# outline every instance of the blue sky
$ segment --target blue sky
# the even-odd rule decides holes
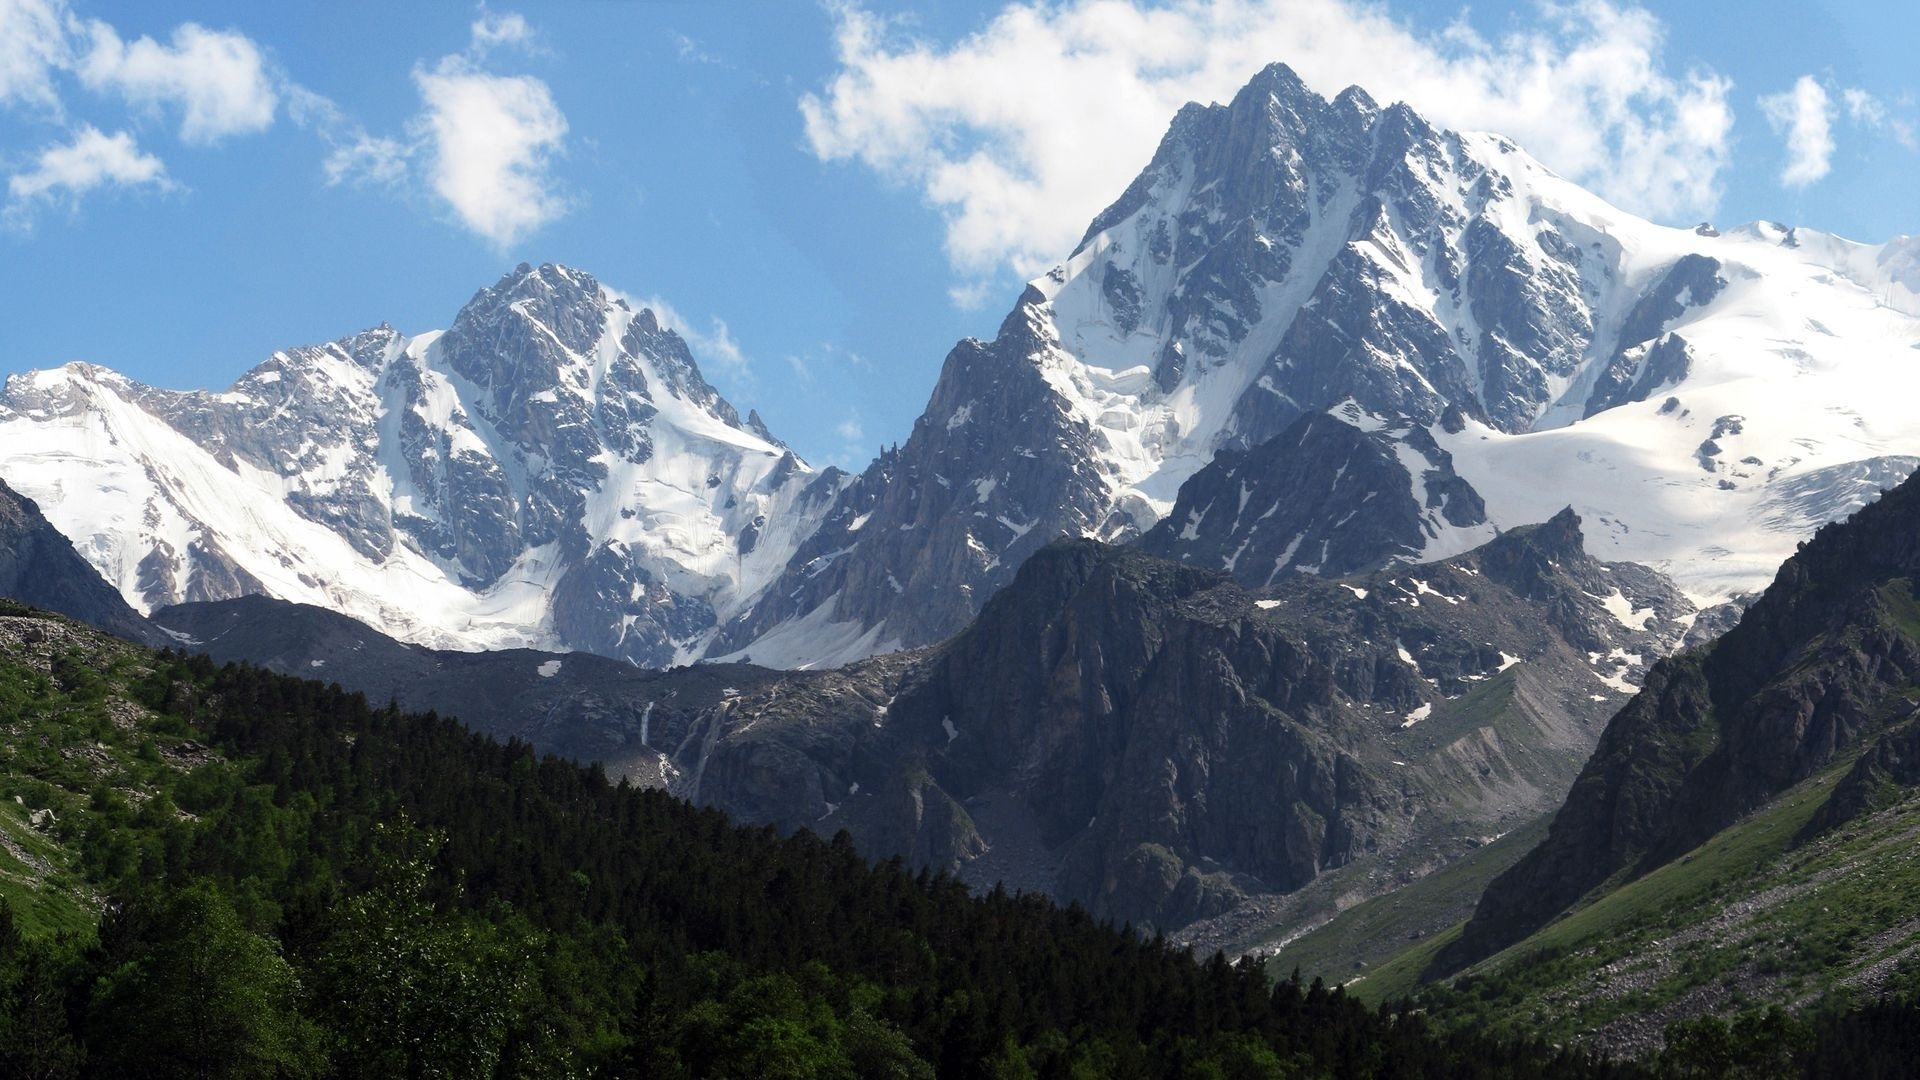
[[[1337,0],[1075,0],[1057,3],[582,2],[408,5],[402,22],[391,4],[0,0],[0,373],[87,359],[164,386],[221,387],[276,348],[327,340],[384,320],[409,333],[444,326],[472,293],[521,260],[567,262],[634,296],[669,303],[715,384],[813,460],[860,467],[880,444],[904,440],[952,343],[963,335],[990,336],[1027,277],[1067,251],[1093,213],[1124,189],[1181,100],[1226,98],[1265,60],[1287,60],[1324,93],[1358,82],[1384,100],[1400,96],[1447,125],[1498,130],[1632,210],[1674,223],[1772,218],[1873,241],[1920,230],[1915,174],[1920,13],[1900,3],[1519,3],[1366,5]]]

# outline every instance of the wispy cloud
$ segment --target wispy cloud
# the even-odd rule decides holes
[[[526,49],[532,47],[535,41],[533,29],[520,13],[493,13],[483,8],[480,17],[470,25],[470,51],[477,57],[483,58],[496,47],[510,46]]]
[[[54,83],[55,73],[71,63],[71,51],[66,26],[68,16],[65,4],[56,0],[0,0],[0,105],[28,104],[58,115],[62,107]]]
[[[864,442],[864,432],[858,410],[850,410],[844,419],[832,429],[841,443],[828,463],[849,469],[856,469],[868,455]]]
[[[63,202],[75,208],[87,193],[106,188],[150,188],[169,191],[173,186],[160,159],[140,151],[133,136],[123,131],[108,135],[89,125],[80,125],[69,142],[48,146],[37,154],[31,166],[8,177],[8,200],[3,216],[10,226],[23,227],[30,223],[33,210],[40,205]]]
[[[1790,187],[1805,187],[1828,175],[1835,146],[1832,130],[1836,107],[1826,89],[1812,75],[1802,75],[1789,90],[1762,98],[1759,103],[1771,127],[1785,138],[1787,158],[1780,175],[1781,184]]]
[[[678,58],[685,63],[704,65],[719,65],[723,62],[720,57],[706,50],[698,41],[687,35],[677,32],[669,32],[669,38],[673,42]]]
[[[698,322],[683,314],[667,301],[657,295],[643,298],[626,298],[630,306],[651,310],[662,325],[672,330],[685,340],[697,363],[708,373],[718,373],[737,381],[751,381],[753,376],[751,361],[733,336],[727,323],[719,317],[711,317],[703,329]]]
[[[950,45],[914,39],[899,24],[848,1],[833,5],[839,68],[825,87],[800,101],[810,148],[822,160],[853,160],[917,190],[946,216],[946,248],[956,271],[973,280],[1004,267],[1036,274],[1069,249],[1088,220],[1147,162],[1170,117],[1186,101],[1224,101],[1266,63],[1283,59],[1323,94],[1357,82],[1382,101],[1404,100],[1446,126],[1508,133],[1557,170],[1640,212],[1663,218],[1704,214],[1718,201],[1733,122],[1728,80],[1708,70],[1676,70],[1664,59],[1664,25],[1644,9],[1597,0],[1545,5],[1536,27],[1488,40],[1461,21],[1434,35],[1416,31],[1363,0],[1068,0],[1055,3],[1018,0],[976,33]],[[972,284],[962,284],[952,298],[963,306],[976,298]]]
[[[1857,88],[1845,88],[1842,92],[1842,97],[1849,119],[1857,123],[1870,127],[1876,127],[1885,121],[1887,115],[1885,107],[1879,99],[1868,91]]]

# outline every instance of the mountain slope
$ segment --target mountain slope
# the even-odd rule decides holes
[[[155,611],[152,621],[174,635],[173,647],[207,655],[216,662],[244,661],[290,676],[334,682],[375,702],[456,716],[472,730],[502,741],[516,739],[538,750],[583,763],[599,762],[609,774],[651,787],[664,787],[672,774],[664,749],[679,745],[693,719],[720,704],[729,695],[778,677],[778,673],[741,665],[710,664],[667,671],[651,670],[588,653],[557,654],[526,649],[471,651],[435,650],[394,640],[350,618],[322,608],[254,596],[231,600],[177,605]]]
[[[698,651],[717,621],[751,600],[782,567],[841,482],[836,473],[815,474],[751,417],[746,422],[706,383],[680,337],[589,276],[561,266],[520,267],[469,301],[446,331],[407,337],[384,326],[324,346],[277,352],[222,393],[158,391],[85,363],[10,378],[0,399],[0,469],[36,498],[128,601],[141,609],[260,593],[342,611],[400,638],[449,648],[572,647],[658,667]]]
[[[1170,928],[1206,920],[1189,939],[1238,946],[1426,874],[1553,806],[1592,745],[1600,720],[1696,622],[1698,612],[1655,572],[1587,557],[1576,516],[1568,512],[1416,573],[1394,568],[1338,584],[1298,574],[1254,595],[1212,572],[1085,540],[1050,545],[963,635],[941,647],[881,657],[833,671],[783,673],[732,664],[643,673],[596,657],[528,652],[444,653],[392,642],[334,613],[258,598],[162,609],[157,621],[219,659],[241,659],[460,714],[482,729],[607,765],[610,772],[785,831],[850,829],[863,850],[954,870],[982,888],[998,880],[1082,902],[1103,913]]]
[[[1596,554],[1658,567],[1698,597],[1716,599],[1757,588],[1803,536],[1913,469],[1920,424],[1887,387],[1913,388],[1920,305],[1909,278],[1912,241],[1873,247],[1764,223],[1727,231],[1670,229],[1633,218],[1551,173],[1503,138],[1435,129],[1402,104],[1381,108],[1357,88],[1325,101],[1279,64],[1264,70],[1228,104],[1183,108],[1150,164],[1059,267],[1030,284],[993,339],[956,345],[908,442],[868,468],[766,596],[729,626],[719,645],[773,663],[834,661],[895,645],[927,644],[957,631],[1028,555],[1061,533],[1125,539],[1145,533],[1174,509],[1181,486],[1223,452],[1252,453],[1308,414],[1332,410],[1426,446],[1394,496],[1438,510],[1423,474],[1437,461],[1485,506],[1461,504],[1394,542],[1397,555],[1417,561],[1448,557],[1500,529],[1543,520],[1570,502],[1589,525]],[[1295,536],[1329,542],[1323,559],[1297,548],[1295,567],[1367,565],[1386,552],[1345,553],[1331,521],[1303,520],[1250,527],[1288,532],[1256,542],[1270,570]]]
[[[1455,968],[1521,938],[1618,873],[1635,877],[1676,858],[1787,789],[1809,778],[1894,723],[1909,719],[1920,678],[1920,604],[1913,591],[1920,567],[1920,486],[1911,480],[1843,523],[1825,527],[1783,566],[1772,587],[1711,647],[1657,664],[1641,693],[1613,720],[1542,844],[1491,886],[1459,941],[1438,962]],[[1853,789],[1875,786],[1862,778]]]
[[[1602,717],[1630,691],[1648,659],[1676,648],[1696,613],[1658,574],[1626,564],[1601,564],[1583,553],[1578,520],[1570,511],[1541,526],[1516,529],[1475,551],[1413,571],[1397,567],[1340,583],[1294,574],[1253,595],[1221,575],[1083,539],[1045,547],[965,632],[939,647],[763,684],[695,723],[675,760],[678,791],[740,817],[790,828],[849,828],[864,849],[955,868],[969,881],[1043,889],[1112,916],[1165,928],[1224,918],[1198,931],[1210,943],[1257,939],[1273,920],[1301,920],[1422,875],[1552,806],[1590,748]],[[1318,891],[1303,912],[1267,900],[1313,884]]]
[[[134,641],[155,645],[165,643],[165,637],[135,611],[99,575],[66,538],[45,519],[36,503],[0,481],[0,595],[65,615]]]

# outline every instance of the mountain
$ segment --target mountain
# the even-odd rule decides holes
[[[128,603],[141,610],[260,593],[343,612],[402,639],[448,648],[568,647],[657,667],[700,652],[703,640],[778,574],[843,479],[808,468],[751,414],[746,421],[703,379],[684,341],[655,317],[577,270],[522,265],[468,302],[447,330],[407,337],[385,325],[329,344],[275,353],[222,393],[161,391],[83,363],[9,378],[0,398],[0,473],[38,500]]]
[[[1450,457],[1421,425],[1409,421],[1390,428],[1349,403],[1334,413],[1306,413],[1279,435],[1247,451],[1225,450],[1181,486],[1170,513],[1141,538],[1138,546],[1151,553],[1225,571],[1250,587],[1260,587],[1298,571],[1337,577],[1438,553],[1440,535],[1447,534],[1446,546],[1474,546],[1494,537],[1479,494],[1453,471]]]
[[[1402,884],[1444,865],[1557,805],[1609,711],[1631,692],[1651,660],[1676,649],[1702,615],[1657,572],[1588,557],[1577,517],[1568,510],[1542,525],[1515,529],[1474,551],[1412,572],[1398,566],[1337,583],[1301,574],[1251,593],[1221,574],[1086,539],[1049,545],[953,642],[828,670],[787,672],[712,663],[656,672],[585,654],[443,652],[396,642],[334,612],[258,597],[166,607],[153,617],[190,650],[338,683],[378,701],[443,710],[496,737],[511,737],[784,831],[849,829],[862,850],[953,871],[982,889],[998,881],[1080,902],[1103,914],[1170,929],[1212,919],[1188,937],[1228,946]]]
[[[1920,601],[1913,590],[1920,579],[1920,483],[1910,480],[1844,523],[1825,526],[1792,558],[1735,627],[1709,647],[1657,663],[1638,696],[1613,719],[1542,843],[1490,886],[1460,938],[1437,963],[1458,967],[1518,940],[1564,911],[1591,890],[1620,876],[1636,878],[1685,854],[1771,800],[1842,758],[1860,758],[1852,774],[1837,782],[1820,819],[1829,826],[1848,820],[1882,793],[1915,779],[1900,752],[1917,725],[1914,701],[1920,694]]]
[[[1723,231],[1658,227],[1605,204],[1495,135],[1449,132],[1352,88],[1328,101],[1274,64],[1225,104],[1182,108],[1149,164],[1058,267],[1028,285],[992,340],[956,344],[910,437],[855,476],[810,470],[749,413],[746,421],[703,380],[683,340],[577,269],[522,266],[473,298],[445,332],[405,336],[387,327],[271,357],[223,393],[158,391],[85,363],[13,377],[0,395],[0,472],[49,516],[136,609],[259,593],[347,613],[396,638],[438,648],[572,648],[652,666],[716,657],[778,667],[818,666],[938,642],[962,630],[1028,557],[1062,535],[1131,542],[1260,584],[1301,571],[1329,574],[1444,559],[1572,505],[1597,557],[1652,566],[1707,602],[1757,589],[1801,539],[1920,465],[1920,418],[1899,404],[1915,389],[1920,241],[1871,246],[1764,222]]]
[[[952,869],[982,888],[1001,880],[1086,904],[1094,912],[1168,929],[1227,916],[1207,932],[1225,943],[1259,930],[1261,903],[1315,884],[1317,905],[1337,906],[1417,878],[1554,806],[1591,747],[1604,717],[1630,693],[1649,660],[1677,648],[1698,612],[1656,572],[1588,557],[1577,517],[1568,510],[1543,525],[1515,529],[1472,552],[1421,568],[1393,567],[1341,582],[1294,574],[1253,593],[1220,574],[1090,540],[1058,541],[1035,554],[964,632],[940,646],[757,685],[695,723],[673,757],[675,791],[741,819],[821,832],[847,827],[864,850]]]
[[[441,650],[400,642],[331,610],[258,596],[175,605],[155,611],[152,621],[172,636],[172,647],[206,655],[216,662],[245,661],[290,676],[334,682],[377,703],[393,702],[410,711],[436,711],[451,715],[476,732],[503,741],[513,739],[581,763],[599,762],[610,773],[646,786],[665,787],[669,774],[665,749],[677,746],[693,721],[737,693],[777,678],[779,673],[742,665],[708,664],[665,671],[638,668],[629,663],[582,652],[560,654],[524,649],[470,651]]]
[[[45,519],[36,503],[0,481],[0,595],[65,615],[131,640],[153,645],[166,644],[166,636],[135,611],[107,584],[64,536]]]
[[[1664,228],[1633,217],[1556,176],[1501,136],[1439,130],[1401,103],[1382,107],[1356,87],[1327,101],[1280,64],[1260,72],[1230,103],[1182,108],[1146,169],[1092,224],[1068,260],[1029,285],[992,340],[956,344],[909,439],[853,481],[771,590],[729,624],[714,649],[778,665],[835,661],[956,633],[1035,551],[1063,533],[1127,541],[1164,524],[1202,561],[1257,584],[1284,569],[1340,573],[1391,558],[1432,562],[1573,504],[1599,556],[1654,565],[1694,595],[1713,600],[1757,589],[1802,538],[1920,465],[1920,419],[1899,404],[1916,390],[1912,348],[1920,343],[1913,239],[1873,247],[1764,222],[1729,230]],[[1328,427],[1293,428],[1303,417],[1332,412],[1374,434],[1366,489],[1324,490],[1357,444]],[[1232,460],[1284,471],[1302,490],[1268,479],[1243,520]],[[1338,525],[1367,489],[1392,500],[1392,521]],[[1260,517],[1310,491],[1314,507]],[[1183,484],[1203,480],[1182,506]]]

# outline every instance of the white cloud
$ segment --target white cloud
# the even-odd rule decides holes
[[[346,182],[379,186],[397,185],[408,177],[414,148],[398,140],[357,131],[351,139],[331,146],[322,166],[329,187]]]
[[[840,68],[823,90],[800,101],[810,146],[824,160],[857,160],[893,180],[915,186],[947,217],[947,251],[956,268],[974,278],[1008,264],[1026,275],[1041,271],[1068,250],[1086,224],[1146,164],[1170,117],[1185,101],[1225,101],[1267,62],[1285,61],[1323,95],[1358,83],[1383,102],[1403,99],[1443,126],[1507,133],[1555,169],[1635,211],[1666,219],[1703,215],[1716,205],[1729,152],[1729,81],[1708,71],[1671,71],[1662,56],[1664,27],[1643,9],[1594,0],[1544,6],[1538,27],[1489,41],[1461,22],[1438,34],[1420,34],[1361,0],[1064,0],[1058,3],[1016,0],[979,32],[947,46],[904,38],[898,26],[851,3],[834,6]],[[960,286],[954,300],[971,300],[970,286]]]
[[[66,7],[60,0],[0,0],[0,105],[19,103],[31,104],[58,113],[59,101],[53,83],[54,72],[70,63],[70,51],[65,31]]]
[[[1788,158],[1780,176],[1781,183],[1790,187],[1804,187],[1828,175],[1835,146],[1831,130],[1836,108],[1826,89],[1810,75],[1802,75],[1790,89],[1761,99],[1760,104],[1772,128],[1785,137]]]
[[[552,160],[563,151],[568,125],[545,82],[530,76],[498,76],[479,69],[464,56],[448,56],[432,68],[415,68],[414,79],[423,101],[424,111],[409,126],[410,133],[426,149],[428,182],[465,226],[503,249],[535,229],[561,216],[568,209],[551,172]]]
[[[1870,128],[1877,127],[1886,120],[1886,109],[1879,99],[1869,92],[1858,88],[1845,88],[1842,92],[1842,98],[1849,118],[1854,122]]]
[[[721,65],[720,58],[704,49],[699,42],[687,35],[676,32],[669,32],[669,37],[673,41],[679,59],[687,63],[701,65]]]
[[[850,443],[860,440],[863,436],[863,431],[856,414],[836,425],[835,431],[842,439]]]
[[[504,45],[531,48],[534,38],[533,30],[523,16],[517,13],[494,14],[483,9],[481,16],[470,25],[470,50],[478,57],[483,57],[494,48]]]
[[[750,363],[744,351],[732,337],[728,325],[718,317],[711,318],[709,328],[705,332],[661,297],[654,296],[636,300],[627,297],[630,306],[651,310],[661,325],[675,332],[686,341],[698,364],[708,373],[719,372],[738,380],[751,379]]]
[[[181,113],[180,139],[191,144],[211,144],[230,136],[261,132],[272,126],[279,97],[260,48],[252,40],[236,32],[210,30],[191,22],[176,27],[167,46],[145,36],[126,44],[108,24],[95,20],[86,24],[87,49],[77,60],[76,72],[83,84],[97,92],[116,92],[137,109],[156,111],[175,106]]]
[[[65,201],[76,206],[83,195],[104,187],[152,187],[165,191],[173,186],[160,159],[140,151],[132,135],[123,131],[109,136],[88,124],[78,127],[70,142],[47,147],[38,154],[31,168],[8,177],[7,223],[19,226],[29,221],[36,205]]]

